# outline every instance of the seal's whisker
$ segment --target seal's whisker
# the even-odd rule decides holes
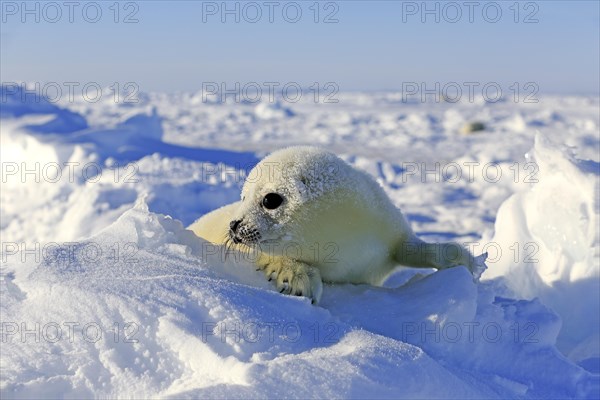
[[[224,245],[225,243],[224,250],[225,252],[224,257],[224,261],[227,261],[227,259],[229,255],[230,250],[232,249],[233,245],[231,238],[228,236],[226,237]]]

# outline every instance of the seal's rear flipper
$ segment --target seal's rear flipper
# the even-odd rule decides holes
[[[484,253],[476,257],[474,257],[474,261],[471,270],[475,282],[478,282],[480,278],[483,273],[487,268],[487,266],[485,262],[488,256],[487,252]]]
[[[487,252],[475,257],[464,247],[461,244],[453,242],[441,243],[427,243],[416,238],[409,241],[403,242],[396,251],[395,256],[395,260],[401,265],[420,268],[435,268],[439,270],[460,266],[465,266],[472,273],[474,282],[478,282],[482,274],[487,268],[485,262],[488,256]]]

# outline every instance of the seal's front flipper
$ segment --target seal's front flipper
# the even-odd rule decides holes
[[[318,269],[307,264],[287,258],[279,258],[270,262],[265,269],[265,273],[269,280],[276,279],[277,290],[284,294],[302,296],[310,298],[313,304],[317,304],[320,300],[322,293],[323,286],[320,273]]]

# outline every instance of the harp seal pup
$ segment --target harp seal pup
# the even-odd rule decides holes
[[[316,147],[298,146],[277,151],[266,157],[251,170],[243,186],[240,201],[222,207],[205,215],[188,227],[198,236],[212,243],[224,245],[226,249],[258,252],[254,260],[258,270],[262,270],[269,280],[275,280],[278,290],[282,293],[309,297],[316,304],[320,299],[324,282],[381,285],[388,275],[398,266],[444,269],[460,265],[468,267],[477,280],[485,268],[485,254],[476,258],[458,243],[427,243],[416,237],[400,210],[392,203],[382,188],[370,175],[353,167],[332,153]]]

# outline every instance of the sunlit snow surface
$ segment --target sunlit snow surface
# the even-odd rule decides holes
[[[3,398],[113,397],[434,398],[597,398],[600,394],[599,187],[599,99],[586,97],[543,97],[538,104],[503,102],[491,104],[406,103],[395,93],[367,94],[340,94],[338,104],[206,104],[200,94],[148,94],[135,105],[109,102],[64,104],[25,101],[17,94],[1,105],[2,194],[1,390]],[[467,243],[477,255],[488,250],[488,270],[477,285],[463,267],[440,272],[400,270],[381,289],[363,285],[325,285],[322,303],[314,307],[307,299],[280,295],[247,260],[224,256],[183,228],[204,213],[238,199],[245,174],[267,152],[294,144],[321,145],[374,176],[404,213],[419,236],[428,241],[451,240]],[[487,130],[462,136],[461,127],[472,121],[483,121]]]

